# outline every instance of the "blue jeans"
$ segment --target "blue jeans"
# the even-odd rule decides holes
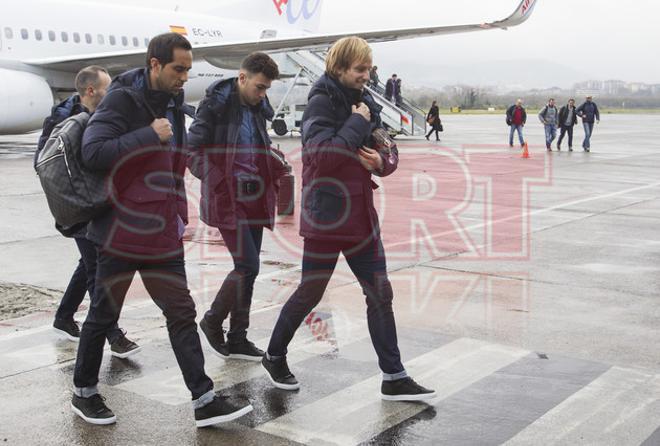
[[[583,125],[585,134],[585,138],[582,146],[585,150],[590,148],[590,139],[592,135],[593,131],[594,124],[592,121],[591,123],[587,122],[583,122]]]
[[[98,254],[95,297],[82,328],[74,373],[74,386],[83,394],[91,395],[95,392],[103,355],[104,335],[118,320],[126,294],[137,271],[139,271],[144,285],[151,297],[164,314],[171,344],[186,385],[191,392],[194,401],[213,390],[213,383],[204,370],[204,358],[197,330],[195,304],[188,289],[183,256],[154,263],[139,263],[111,256],[101,250]]]
[[[65,291],[59,306],[55,315],[55,319],[64,320],[72,320],[84,298],[86,293],[89,292],[90,300],[94,297],[94,292],[97,258],[96,246],[91,242],[85,238],[74,238],[81,257]],[[116,324],[105,334],[110,344],[124,335]]]
[[[523,126],[521,125],[517,125],[511,124],[513,125],[510,125],[509,146],[513,146],[514,133],[517,131],[520,144],[523,145],[525,141],[524,142],[523,132],[522,134]]]
[[[371,339],[378,357],[379,366],[384,375],[384,379],[396,379],[407,375],[401,361],[392,306],[393,294],[392,288],[387,276],[385,256],[381,241],[376,239],[357,251],[354,243],[305,239],[301,283],[282,309],[272,334],[267,353],[273,356],[286,356],[287,347],[303,320],[320,301],[335,268],[339,254],[343,252],[351,270],[358,280],[366,297],[368,327]]]
[[[219,229],[226,245],[232,256],[234,268],[226,277],[211,306],[204,316],[211,324],[220,327],[231,311],[229,331],[227,335],[227,343],[242,343],[246,338],[249,321],[249,315],[255,280],[259,272],[260,262],[260,255],[263,233],[263,226],[252,226],[238,223],[238,230]]]
[[[546,147],[550,148],[552,143],[556,137],[557,129],[555,124],[544,124],[545,131]]]

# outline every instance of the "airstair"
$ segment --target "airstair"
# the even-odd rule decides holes
[[[304,105],[286,105],[286,100],[297,84],[298,80],[302,77],[314,82],[325,73],[325,61],[323,53],[304,50],[287,52],[287,60],[298,71],[276,110],[272,126],[277,135],[283,135],[292,130],[298,130]],[[378,104],[382,106],[381,117],[384,124],[392,134],[399,134],[415,136],[424,134],[426,125],[425,112],[409,100],[403,99],[399,105],[389,101],[385,97],[383,88],[379,86],[367,87]]]

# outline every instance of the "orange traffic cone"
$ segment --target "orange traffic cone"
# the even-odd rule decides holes
[[[530,158],[528,147],[528,143],[526,141],[523,146],[523,149],[522,158]]]

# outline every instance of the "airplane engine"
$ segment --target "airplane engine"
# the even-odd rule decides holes
[[[5,69],[0,69],[0,109],[0,134],[15,134],[28,132],[41,128],[44,118],[49,115],[53,104],[53,98],[50,87],[43,78],[31,73]]]

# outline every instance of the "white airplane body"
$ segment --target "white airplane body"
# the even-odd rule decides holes
[[[53,97],[72,92],[75,75],[80,68],[93,64],[104,66],[113,74],[144,65],[148,41],[156,35],[172,31],[184,34],[193,46],[194,61],[189,80],[185,87],[187,100],[198,100],[211,82],[235,71],[244,56],[258,49],[275,55],[302,49],[322,50],[339,38],[348,35],[359,35],[371,42],[381,42],[412,38],[511,27],[524,22],[533,10],[536,0],[523,0],[514,14],[503,20],[484,24],[397,29],[319,35],[314,33],[318,25],[322,0],[238,0],[231,7],[224,2],[223,17],[170,11],[67,1],[23,0],[4,11],[0,20],[0,134],[16,134],[38,129],[53,104]],[[233,12],[238,16],[249,16],[251,20],[224,18]]]

